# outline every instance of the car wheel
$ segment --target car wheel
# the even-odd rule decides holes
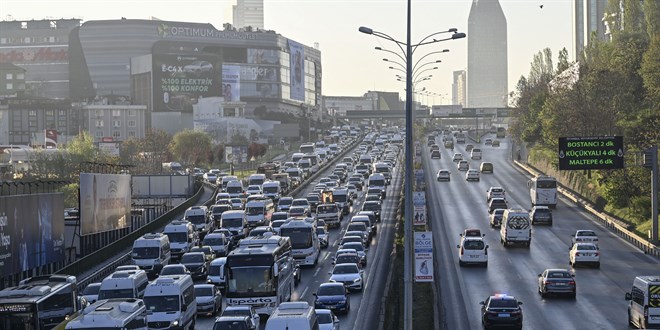
[[[597,264],[596,262],[595,268],[599,269],[600,267],[600,262],[598,262]]]
[[[459,260],[459,266],[462,267],[465,265],[463,261]]]
[[[543,298],[547,297],[547,293],[546,293],[542,291],[540,291],[541,297]]]
[[[572,300],[573,299],[576,299],[577,294],[575,290],[571,295]]]

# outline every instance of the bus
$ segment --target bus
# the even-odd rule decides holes
[[[293,257],[298,265],[302,265],[315,266],[318,261],[320,253],[320,242],[316,233],[316,223],[314,218],[306,218],[305,220],[298,219],[290,221],[280,227],[280,236],[289,237],[291,241]],[[306,220],[311,219],[311,221]]]
[[[528,181],[528,187],[530,190],[530,194],[532,207],[536,205],[543,205],[548,206],[551,208],[555,208],[557,203],[557,182],[556,178],[544,175],[540,175]]]
[[[259,314],[270,315],[280,303],[290,301],[294,287],[294,273],[297,266],[293,258],[291,241],[288,237],[274,236],[263,236],[259,237],[250,237],[240,240],[238,246],[227,257],[225,266],[226,272],[226,301],[229,306],[242,305],[252,305]]]
[[[68,318],[76,317],[81,308],[79,299],[76,276],[64,275],[51,275],[30,278],[20,281],[18,286],[6,288],[0,292],[0,330],[24,329],[37,330],[51,329],[57,326],[61,326],[66,323]]]
[[[499,138],[505,138],[506,133],[506,129],[503,127],[498,127],[496,133],[496,137]]]

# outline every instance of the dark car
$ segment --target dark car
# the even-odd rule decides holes
[[[489,329],[494,326],[509,326],[521,329],[523,322],[523,313],[521,307],[522,303],[512,296],[498,294],[493,296],[488,297],[485,301],[480,302],[481,307],[482,323],[485,329]]]
[[[377,201],[365,201],[362,208],[363,211],[373,211],[376,217],[377,221],[380,221],[381,217],[380,215],[381,209],[381,203]]]
[[[180,264],[185,266],[189,270],[192,277],[195,278],[205,278],[207,275],[207,269],[208,264],[204,252],[189,252],[184,254],[181,258]]]
[[[432,150],[430,155],[432,159],[437,158],[437,159],[441,159],[441,154],[439,150]]]
[[[342,283],[338,282],[331,282],[329,283],[324,283],[320,285],[316,293],[314,293],[315,299],[314,305],[316,309],[329,309],[334,311],[347,313],[350,309],[350,300],[348,294],[348,292]]]
[[[310,193],[308,194],[307,194],[306,198],[308,201],[310,206],[310,210],[313,212],[316,212],[316,209],[320,202],[320,199],[319,194],[315,193]]]
[[[551,293],[562,294],[568,294],[571,298],[576,298],[576,283],[573,275],[567,269],[546,269],[544,272],[538,275],[538,291],[541,295],[543,297]]]
[[[552,226],[553,222],[553,218],[551,209],[546,206],[534,206],[530,213],[530,220],[533,225],[537,224],[542,223]]]
[[[489,213],[491,213],[496,209],[508,209],[508,204],[505,198],[492,198],[489,203],[488,205],[488,209]]]

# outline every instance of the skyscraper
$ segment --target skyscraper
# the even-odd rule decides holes
[[[573,54],[575,59],[579,58],[583,51],[588,44],[592,33],[596,33],[597,38],[604,40],[605,38],[605,24],[602,22],[607,4],[607,0],[574,0],[573,7],[573,46],[575,53]]]
[[[465,107],[466,105],[466,70],[459,70],[453,72],[452,97],[452,104],[457,105],[459,104]]]
[[[250,26],[254,28],[264,29],[264,7],[263,0],[237,0],[237,4],[233,6],[233,27],[240,28]]]
[[[467,80],[467,107],[501,107],[506,105],[508,89],[507,36],[507,26],[506,19],[498,0],[473,0],[468,19],[468,57]]]

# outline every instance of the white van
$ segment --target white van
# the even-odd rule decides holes
[[[225,288],[226,280],[225,275],[225,271],[226,257],[220,257],[211,261],[208,272],[207,281],[209,284],[213,284],[223,289]]]
[[[318,155],[314,153],[315,154],[305,154],[302,159],[307,159],[309,160],[311,164],[310,173],[315,173],[319,170],[321,165],[321,161]]]
[[[179,260],[183,254],[189,252],[192,247],[198,245],[199,241],[197,233],[194,226],[189,221],[183,220],[175,220],[164,227],[163,234],[168,236],[170,242],[171,252],[171,256],[173,260]]]
[[[144,296],[145,290],[149,282],[145,271],[141,270],[117,271],[108,276],[102,281],[98,296],[98,300],[118,298],[135,298],[140,299]]]
[[[471,151],[471,159],[474,160],[481,160],[482,158],[482,153],[481,149],[477,148],[473,148]]]
[[[371,188],[376,188],[380,189],[382,193],[382,197],[385,198],[386,196],[386,180],[385,176],[381,173],[374,173],[369,176],[368,181],[368,189]]]
[[[171,329],[171,328],[191,330],[195,328],[197,305],[194,292],[194,285],[190,275],[168,275],[157,279],[148,285],[145,292],[144,299],[148,314],[147,320],[150,329],[155,328]]]
[[[227,183],[226,188],[226,192],[230,194],[230,198],[245,198],[246,196],[244,190],[244,188],[241,182],[237,180],[235,180]]]
[[[263,194],[267,197],[269,197],[272,201],[276,203],[279,199],[281,194],[281,185],[279,181],[265,181],[262,186]]]
[[[363,164],[365,164],[370,165],[372,162],[372,157],[369,155],[361,155],[359,159],[358,163]]]
[[[527,210],[515,209],[506,209],[503,214],[500,232],[501,243],[506,247],[510,243],[522,243],[529,247],[531,243],[531,223],[529,217],[529,213]]]
[[[247,221],[246,216],[244,210],[231,210],[223,213],[221,217],[221,227],[230,231],[232,235],[232,240],[234,244],[239,240],[247,236],[248,232]]]
[[[660,328],[660,275],[653,275],[651,276],[638,276],[634,279],[631,291],[625,294],[625,299],[629,301],[628,308],[628,324],[633,325],[641,329]]]
[[[184,219],[192,223],[197,231],[200,237],[202,237],[211,231],[213,223],[208,215],[208,210],[207,206],[191,206],[185,211],[184,215]]]
[[[305,154],[303,153],[293,153],[291,158],[292,162],[297,163],[298,163],[299,160],[302,159]]]
[[[66,330],[81,329],[128,329],[147,330],[147,316],[145,304],[141,299],[111,299],[107,300],[98,301],[84,309],[77,317],[67,323]]]
[[[296,302],[282,302],[273,312],[268,319],[265,329],[268,330],[294,329],[299,330],[313,330],[318,329],[318,322],[316,313],[314,308],[304,301],[300,301]]]
[[[480,264],[486,268],[488,264],[488,245],[485,244],[482,237],[476,237],[466,236],[468,237],[463,237],[457,247],[459,250],[458,258],[459,256],[459,266],[463,266],[467,264]]]
[[[266,175],[264,174],[251,174],[248,178],[248,186],[253,185],[255,185],[262,186],[266,180]]]
[[[150,233],[144,235],[136,240],[133,245],[131,256],[133,263],[146,271],[148,276],[153,278],[159,273],[163,266],[168,265],[171,259],[171,255],[170,244],[168,236],[161,233]]]
[[[386,184],[388,184],[391,182],[392,176],[391,170],[390,166],[386,163],[380,162],[374,164],[374,169],[373,173],[379,173],[383,175],[384,176],[386,180]]]
[[[226,192],[226,188],[228,183],[232,181],[238,181],[238,178],[235,176],[226,176],[221,179],[221,190],[222,192]]]

